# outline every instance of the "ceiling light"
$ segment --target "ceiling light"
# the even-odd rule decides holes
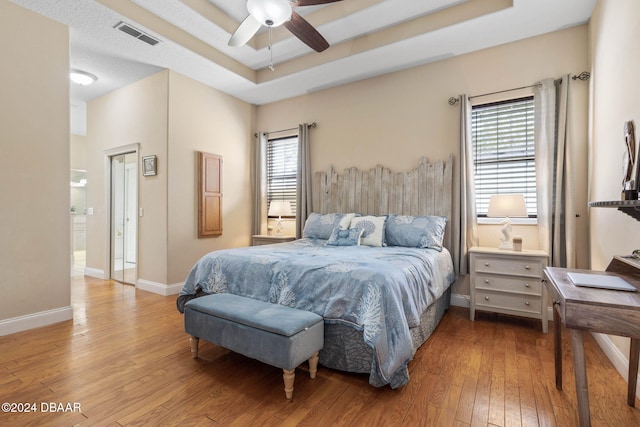
[[[282,24],[286,21],[290,19],[292,12],[291,3],[287,0],[247,0],[247,8],[249,12],[258,21],[269,27],[276,27]]]
[[[70,78],[74,83],[79,84],[84,86],[92,84],[93,82],[97,80],[96,76],[87,72],[75,69],[70,69]]]

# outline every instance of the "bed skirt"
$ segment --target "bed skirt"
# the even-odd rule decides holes
[[[374,358],[374,352],[370,345],[365,343],[361,332],[350,326],[339,324],[331,324],[325,323],[325,339],[324,346],[319,355],[319,364],[329,368],[348,372],[370,374],[375,373]],[[428,307],[420,317],[420,324],[410,330],[413,344],[414,352],[426,341],[436,328],[450,304],[451,286],[442,296]],[[406,364],[395,372],[389,383],[392,388],[396,388],[406,384],[409,380],[408,368]],[[370,375],[370,383],[377,387],[385,385],[371,382],[375,375]]]

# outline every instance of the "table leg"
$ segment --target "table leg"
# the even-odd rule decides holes
[[[561,332],[562,326],[559,314],[554,304],[553,311],[554,333],[554,358],[556,387],[558,390],[562,390],[562,337]]]
[[[635,403],[636,387],[637,383],[638,367],[640,352],[640,338],[631,338],[631,345],[629,363],[628,390],[628,405],[634,407]]]
[[[587,427],[591,425],[590,421],[589,402],[587,381],[583,331],[574,329],[570,329],[571,336],[575,375],[577,399],[578,403],[579,421],[581,427]]]

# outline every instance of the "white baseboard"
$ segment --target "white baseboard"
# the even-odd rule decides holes
[[[470,297],[469,295],[457,294],[452,293],[451,295],[451,299],[450,303],[453,307],[454,306],[469,308],[470,306]]]
[[[86,267],[84,270],[84,275],[100,279],[108,279],[105,275],[105,274],[104,270],[97,269],[91,268]]]
[[[2,320],[0,320],[0,336],[11,334],[56,323],[73,319],[73,310],[72,306],[68,306],[59,308],[30,314]]]
[[[610,361],[622,377],[628,384],[629,362],[628,357],[623,354],[613,343],[607,335],[598,333],[592,333],[592,335]],[[636,388],[636,397],[640,398],[640,388]],[[640,384],[640,375],[638,375],[637,384]]]
[[[182,288],[183,283],[179,283],[168,285],[143,279],[138,279],[137,281],[136,288],[146,291],[165,296],[175,295],[179,293]]]

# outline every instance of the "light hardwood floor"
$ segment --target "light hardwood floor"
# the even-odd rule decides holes
[[[411,382],[399,390],[369,387],[366,376],[337,372],[320,366],[316,380],[310,380],[304,367],[298,369],[293,402],[284,399],[281,371],[202,341],[199,359],[192,359],[180,316],[175,307],[175,297],[163,297],[112,282],[79,277],[71,279],[74,320],[0,338],[0,402],[36,403],[38,413],[0,413],[0,426],[122,425],[315,426],[572,426],[577,425],[576,401],[569,341],[564,341],[564,391],[555,390],[552,334],[541,334],[539,321],[478,313],[475,323],[468,320],[468,310],[452,306],[430,340],[420,348],[410,365]],[[593,426],[640,426],[640,410],[626,406],[626,384],[590,336],[585,341]],[[50,403],[79,404],[82,412],[41,412],[43,402],[50,409]]]

